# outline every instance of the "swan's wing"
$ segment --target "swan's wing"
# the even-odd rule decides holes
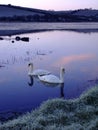
[[[42,76],[38,76],[41,81],[49,83],[59,83],[60,81],[60,79],[54,75],[50,74],[48,75]]]
[[[50,74],[50,72],[46,70],[38,69],[33,71],[33,75],[36,75],[34,76],[39,75],[42,76],[40,75],[45,75]]]

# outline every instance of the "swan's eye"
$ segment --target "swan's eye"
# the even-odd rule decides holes
[[[65,71],[65,69],[63,68],[64,73]]]

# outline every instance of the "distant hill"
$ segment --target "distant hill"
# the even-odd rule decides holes
[[[90,9],[83,9],[67,11],[50,11],[37,9],[22,7],[18,6],[14,6],[9,4],[10,5],[0,5],[0,22],[8,22],[10,21],[15,22],[13,21],[18,22],[98,22],[98,10]]]

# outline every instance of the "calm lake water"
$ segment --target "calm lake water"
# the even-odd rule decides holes
[[[82,93],[89,88],[98,83],[98,32],[86,33],[80,32],[70,31],[66,30],[68,31],[48,31],[44,32],[32,33],[18,35],[14,35],[10,37],[8,36],[3,37],[4,39],[5,40],[0,40],[0,112],[5,111],[27,111],[38,107],[42,102],[48,100],[46,99],[60,98],[62,97],[66,99],[71,99],[79,97],[81,93]],[[32,78],[28,76],[28,64],[31,62],[35,63],[34,64],[34,69],[41,68],[41,69],[45,69],[50,71],[54,74],[58,76],[59,76],[60,70],[61,65],[65,68],[64,85],[60,86],[60,85],[55,86],[51,85],[44,84],[41,82],[36,78]],[[16,36],[24,37],[28,37],[30,38],[29,42],[17,41],[14,40]],[[13,44],[12,41],[14,41],[15,42]]]

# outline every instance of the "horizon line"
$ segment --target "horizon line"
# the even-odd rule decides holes
[[[25,8],[34,9],[42,10],[49,11],[68,11],[81,10],[87,10],[85,9],[92,10],[98,10],[98,9],[89,7],[90,8],[82,8],[72,9],[60,10],[48,9],[49,10],[45,9],[35,8],[26,6],[16,5],[12,4],[8,3],[10,4],[0,4],[0,6],[13,6]]]

